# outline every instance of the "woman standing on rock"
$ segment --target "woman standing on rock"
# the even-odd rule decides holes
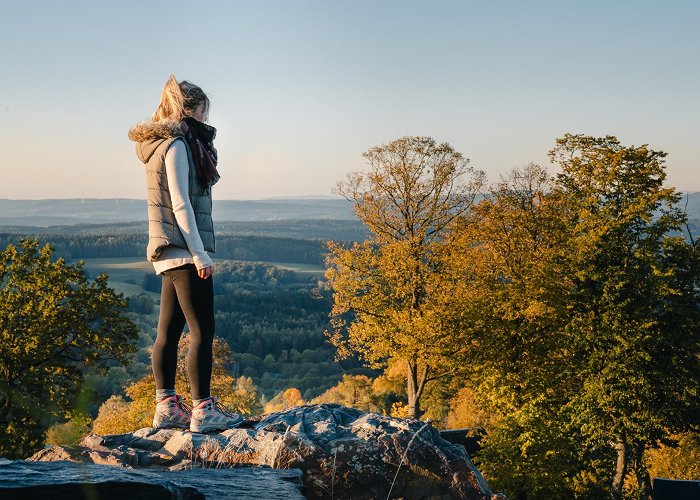
[[[212,279],[213,263],[207,252],[215,252],[215,242],[213,229],[211,187],[219,180],[216,151],[212,145],[217,130],[206,123],[210,101],[200,87],[186,81],[178,82],[172,74],[163,88],[160,103],[150,121],[138,124],[129,131],[129,138],[136,143],[136,154],[145,165],[148,196],[149,235],[147,258],[162,277],[162,287],[157,335],[152,352],[152,365],[156,386],[156,405],[153,428],[188,428],[193,432],[210,432],[234,427],[242,421],[240,415],[229,412],[209,393],[213,359],[212,347],[215,329]],[[175,390],[178,343],[186,323],[190,329],[190,346],[187,358],[187,370],[192,392],[192,408],[185,404]]]

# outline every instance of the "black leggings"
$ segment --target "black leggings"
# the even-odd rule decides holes
[[[177,364],[177,352],[179,340],[185,325],[189,327],[190,345],[187,357],[187,371],[193,399],[202,399],[210,396],[210,382],[212,370],[212,346],[215,331],[212,276],[207,279],[199,278],[195,265],[189,264],[162,272],[162,287],[157,335],[152,352],[152,366],[157,389],[174,389]]]

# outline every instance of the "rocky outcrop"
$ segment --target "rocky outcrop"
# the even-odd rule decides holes
[[[310,498],[454,498],[477,499],[497,498],[472,463],[463,446],[450,443],[441,438],[439,432],[427,423],[412,419],[398,419],[372,413],[367,414],[334,404],[302,406],[245,421],[241,427],[210,435],[174,430],[141,429],[133,433],[106,436],[88,435],[76,449],[46,449],[28,460],[45,460],[64,459],[68,454],[72,460],[134,468],[141,467],[175,470],[198,468],[222,468],[240,465],[262,466],[277,469],[298,469],[302,470],[306,496]]]
[[[301,481],[301,470],[276,470],[260,468],[196,469],[175,472],[128,468],[67,461],[46,462],[28,461],[13,461],[0,459],[0,497],[17,500],[56,499],[145,500],[168,499],[177,500],[221,500],[234,498],[250,500],[271,499],[304,499],[300,491]]]

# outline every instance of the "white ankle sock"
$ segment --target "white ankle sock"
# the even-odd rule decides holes
[[[176,390],[174,389],[156,389],[156,400],[157,402],[169,397],[175,396],[176,394]]]
[[[211,399],[211,396],[206,397],[201,399],[194,399],[192,400],[193,404],[193,407],[196,407],[203,402],[204,402]]]

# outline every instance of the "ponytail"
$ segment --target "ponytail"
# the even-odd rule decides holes
[[[205,102],[205,117],[208,113],[210,103],[208,98],[201,88],[187,81],[178,82],[175,77],[171,74],[165,84],[161,96],[160,102],[156,110],[150,119],[154,122],[170,119],[170,120],[181,121],[197,108],[201,102]]]

